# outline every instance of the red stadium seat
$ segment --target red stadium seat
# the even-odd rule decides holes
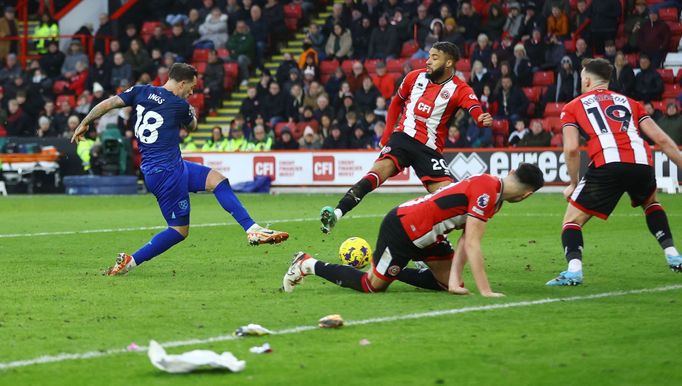
[[[278,138],[282,137],[281,136],[281,131],[282,131],[284,127],[289,127],[292,131],[292,133],[295,128],[295,126],[294,124],[290,124],[287,122],[281,122],[276,124],[274,129],[275,131],[275,136]]]
[[[505,119],[501,119],[503,120],[493,120],[492,129],[493,133],[496,134],[500,134],[506,136],[510,135],[509,134],[509,122]]]
[[[395,82],[397,82],[403,78],[403,74],[402,73],[392,72],[390,73],[389,73],[393,78]]]
[[[194,87],[194,90],[203,90],[204,86],[204,83],[203,78],[199,77]]]
[[[328,75],[334,73],[339,66],[339,62],[338,61],[334,59],[335,60],[325,60],[320,62],[320,71],[322,75]]]
[[[344,60],[341,65],[343,72],[347,75],[349,75],[352,71],[353,60],[347,59],[348,60]]]
[[[301,5],[299,4],[288,4],[283,7],[285,16],[287,18],[301,19],[303,15]]]
[[[402,67],[406,61],[405,59],[388,59],[386,62],[386,67],[388,72],[402,72]]]
[[[576,45],[574,41],[569,39],[569,40],[564,41],[564,46],[567,53],[574,53],[576,50]]]
[[[522,89],[527,98],[530,102],[535,103],[539,102],[541,95],[541,88],[537,87],[524,87]]]
[[[331,78],[331,74],[321,74],[320,76],[320,80],[322,84],[326,84],[329,80]]]
[[[551,140],[550,145],[550,146],[555,147],[562,147],[563,145],[563,137],[562,133],[558,133],[554,135],[553,136]]]
[[[638,58],[639,60],[639,54],[635,53],[630,53],[632,54],[626,54],[626,58],[628,62],[633,69],[639,67]]]
[[[671,32],[671,35],[678,35],[682,34],[682,23],[681,23],[678,21],[674,22],[667,22]]]
[[[225,75],[224,81],[223,85],[224,89],[230,91],[233,89],[237,79],[234,77]]]
[[[455,67],[457,71],[463,71],[461,72],[470,71],[471,69],[471,63],[469,59],[467,58],[461,58],[461,59],[457,61]]]
[[[196,94],[192,94],[192,95],[188,97],[188,101],[196,110],[200,112],[203,111],[205,103],[205,98],[203,93],[198,93]]]
[[[675,82],[674,77],[673,70],[669,68],[664,68],[666,69],[657,69],[657,71],[661,76],[663,79],[664,83],[672,84]]]
[[[679,13],[677,9],[675,8],[663,8],[659,10],[659,16],[660,20],[668,22],[679,22]]]
[[[225,48],[217,48],[216,50],[218,58],[224,59],[229,58],[230,54],[229,50]]]
[[[239,74],[239,67],[237,63],[232,62],[228,62],[223,64],[225,75],[227,77],[237,78]]]
[[[298,28],[298,23],[299,19],[295,18],[286,18],[285,20],[285,24],[288,30],[291,31],[296,31]]]
[[[680,39],[682,39],[682,35],[673,35],[670,39],[669,41],[668,52],[677,52],[679,47]]]
[[[58,95],[55,102],[56,106],[56,109],[58,112],[61,111],[61,105],[64,101],[68,102],[72,109],[76,106],[76,99],[74,95]]]
[[[70,86],[70,82],[61,80],[58,80],[54,82],[53,87],[53,93],[56,95],[62,94],[68,90]]]
[[[415,42],[411,40],[406,42],[402,44],[400,56],[404,58],[408,58],[412,56],[418,49],[419,48],[418,46]]]
[[[533,86],[547,86],[551,85],[555,83],[554,72],[552,71],[539,71],[534,73],[533,78]]]
[[[207,67],[207,63],[205,62],[193,62],[192,65],[193,66],[195,67],[199,74],[201,74],[205,73]]]
[[[411,59],[410,62],[411,65],[413,70],[425,68],[427,59]]]
[[[678,84],[665,84],[664,86],[664,90],[662,95],[662,99],[673,98],[677,98],[682,92],[682,87]]]
[[[544,115],[546,117],[559,117],[563,108],[565,104],[566,103],[548,103],[545,108]]]
[[[140,33],[142,35],[152,35],[154,31],[154,30],[157,26],[161,26],[161,22],[159,21],[147,21],[143,23]]]
[[[193,52],[192,58],[192,62],[206,62],[208,61],[209,49],[203,48],[195,48]]]
[[[371,73],[375,73],[376,71],[376,63],[377,63],[382,60],[380,59],[367,59],[366,61],[365,59],[364,65],[368,72]]]
[[[532,117],[536,115],[536,107],[537,109],[536,103],[530,102],[529,101],[528,106],[526,111],[526,115],[530,117]]]
[[[547,131],[549,131],[555,133],[561,133],[562,131],[561,119],[558,117],[553,116],[551,117],[547,117],[542,120],[543,128]]]

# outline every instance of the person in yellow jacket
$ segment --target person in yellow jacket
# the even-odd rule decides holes
[[[179,133],[180,137],[180,148],[181,152],[194,152],[198,151],[198,148],[194,142],[192,137],[189,133],[189,131],[185,126],[181,126]]]
[[[266,134],[265,129],[262,125],[258,125],[254,127],[253,132],[254,140],[248,144],[247,151],[267,151],[271,150],[273,142],[272,138]]]
[[[221,127],[217,126],[212,128],[212,137],[208,140],[206,142],[203,146],[201,150],[205,152],[219,152],[226,151],[226,146],[227,148],[228,141],[223,135]]]
[[[95,145],[97,140],[97,131],[94,129],[89,129],[86,135],[83,140],[78,143],[76,151],[78,156],[81,160],[84,172],[89,172],[91,168],[91,153],[92,149]]]
[[[49,41],[56,39],[59,35],[59,26],[47,13],[43,14],[41,22],[34,32],[35,46],[39,54],[43,54],[47,53],[47,48]]]
[[[249,144],[244,135],[243,131],[241,127],[236,125],[230,131],[230,138],[227,142],[227,147],[226,145],[225,151],[235,152],[240,151],[244,151],[248,150],[248,146]]]

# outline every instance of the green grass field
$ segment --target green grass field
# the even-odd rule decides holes
[[[560,195],[539,194],[522,203],[506,206],[488,225],[483,247],[493,289],[507,294],[505,298],[460,297],[417,289],[396,282],[386,293],[365,295],[310,277],[290,295],[278,290],[293,253],[304,249],[327,261],[336,261],[338,245],[348,236],[362,236],[374,244],[383,213],[414,195],[371,194],[353,213],[357,218],[344,218],[330,236],[321,235],[316,217],[321,206],[335,203],[339,195],[243,195],[242,200],[259,223],[291,232],[292,237],[285,245],[249,247],[241,228],[223,212],[211,195],[192,196],[192,228],[188,240],[124,277],[105,277],[100,274],[120,251],[133,252],[153,234],[163,221],[152,195],[128,197],[81,197],[47,196],[0,198],[0,368],[11,362],[64,353],[77,354],[101,350],[123,349],[132,342],[145,346],[151,338],[163,343],[228,335],[242,324],[257,323],[276,331],[314,325],[320,317],[338,312],[348,321],[365,321],[336,330],[311,329],[301,332],[167,348],[170,354],[200,348],[231,352],[248,363],[242,373],[207,371],[184,375],[165,374],[152,366],[144,352],[123,352],[86,359],[68,360],[0,369],[0,385],[325,385],[329,384],[406,385],[553,385],[681,385],[682,375],[677,367],[682,352],[680,286],[657,292],[629,293],[519,306],[518,302],[571,297],[681,285],[682,275],[670,272],[658,246],[647,230],[641,211],[629,208],[625,198],[609,222],[593,221],[586,226],[585,285],[573,288],[549,288],[543,284],[566,267],[560,242],[560,229],[565,203]],[[662,196],[674,234],[682,236],[682,201],[675,196]],[[512,303],[518,306],[432,316],[408,314]],[[249,353],[249,347],[269,342],[275,352],[263,356]],[[377,317],[398,318],[392,321],[370,321]],[[475,289],[471,277],[465,276],[470,289]],[[359,345],[360,339],[369,339],[371,345]]]

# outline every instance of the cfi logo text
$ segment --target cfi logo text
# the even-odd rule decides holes
[[[490,198],[491,197],[487,194],[483,194],[477,198],[477,206],[479,206],[481,208],[486,208],[489,202]]]

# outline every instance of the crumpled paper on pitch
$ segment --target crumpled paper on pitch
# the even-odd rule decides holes
[[[227,369],[233,372],[239,372],[245,369],[246,361],[238,360],[231,352],[224,352],[220,355],[213,351],[207,350],[195,350],[177,355],[168,355],[161,345],[152,339],[149,344],[148,355],[151,362],[156,368],[169,373],[187,373],[201,367]]]

